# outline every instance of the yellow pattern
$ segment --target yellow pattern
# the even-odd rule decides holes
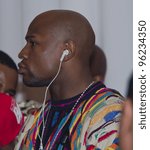
[[[120,104],[116,104],[111,106],[106,106],[103,110],[97,113],[95,114],[97,115],[94,115],[91,121],[90,126],[92,126],[96,123],[94,122],[97,122],[97,120],[102,120],[106,114],[107,114],[112,111],[117,111],[122,109],[122,106]]]

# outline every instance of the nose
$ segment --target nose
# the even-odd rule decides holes
[[[20,52],[18,55],[18,58],[23,59],[27,59],[28,57],[28,53],[27,46],[25,46]]]

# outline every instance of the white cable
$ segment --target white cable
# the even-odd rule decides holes
[[[44,98],[41,110],[40,109],[40,113],[39,116],[42,112],[43,121],[42,119],[43,124],[43,128],[42,130],[41,137],[38,133],[38,135],[40,139],[40,144],[43,148],[42,138],[43,139],[45,125],[44,114],[45,105],[47,97],[47,93],[49,88],[51,85],[55,80],[58,76],[59,75],[62,64],[62,60],[61,59],[58,70],[55,76],[52,80],[48,85],[46,88],[44,96]],[[39,120],[38,118],[38,122],[39,124]]]
[[[44,111],[46,99],[47,97],[47,93],[50,86],[58,76],[59,75],[62,63],[62,61],[60,61],[59,67],[57,73],[53,79],[46,88],[44,96],[44,99],[42,107],[42,111]]]

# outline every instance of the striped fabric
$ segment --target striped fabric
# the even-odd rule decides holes
[[[72,108],[80,95],[78,95],[70,99],[62,100],[58,102],[48,101],[47,104],[44,115],[47,119],[46,126],[43,139],[44,149],[47,150],[71,150],[69,149],[76,150],[119,150],[118,130],[119,128],[120,118],[122,107],[123,98],[119,93],[111,89],[106,88],[102,83],[98,82],[88,89],[74,110],[70,117],[69,116]],[[25,149],[32,150],[38,150],[40,144],[39,135],[41,135],[42,129],[42,116],[39,111],[34,114],[34,119],[32,119],[32,124],[29,120],[31,128],[29,127],[27,122],[28,129],[24,128],[20,134],[20,138],[18,138],[18,143],[16,146],[16,150],[20,149],[21,150]],[[51,108],[49,112],[50,106]]]

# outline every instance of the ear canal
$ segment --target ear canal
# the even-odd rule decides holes
[[[61,55],[60,61],[62,62],[65,56],[67,56],[69,54],[69,50],[65,49],[63,52],[62,57]]]
[[[69,50],[67,49],[65,49],[63,53],[67,56],[69,54]]]

